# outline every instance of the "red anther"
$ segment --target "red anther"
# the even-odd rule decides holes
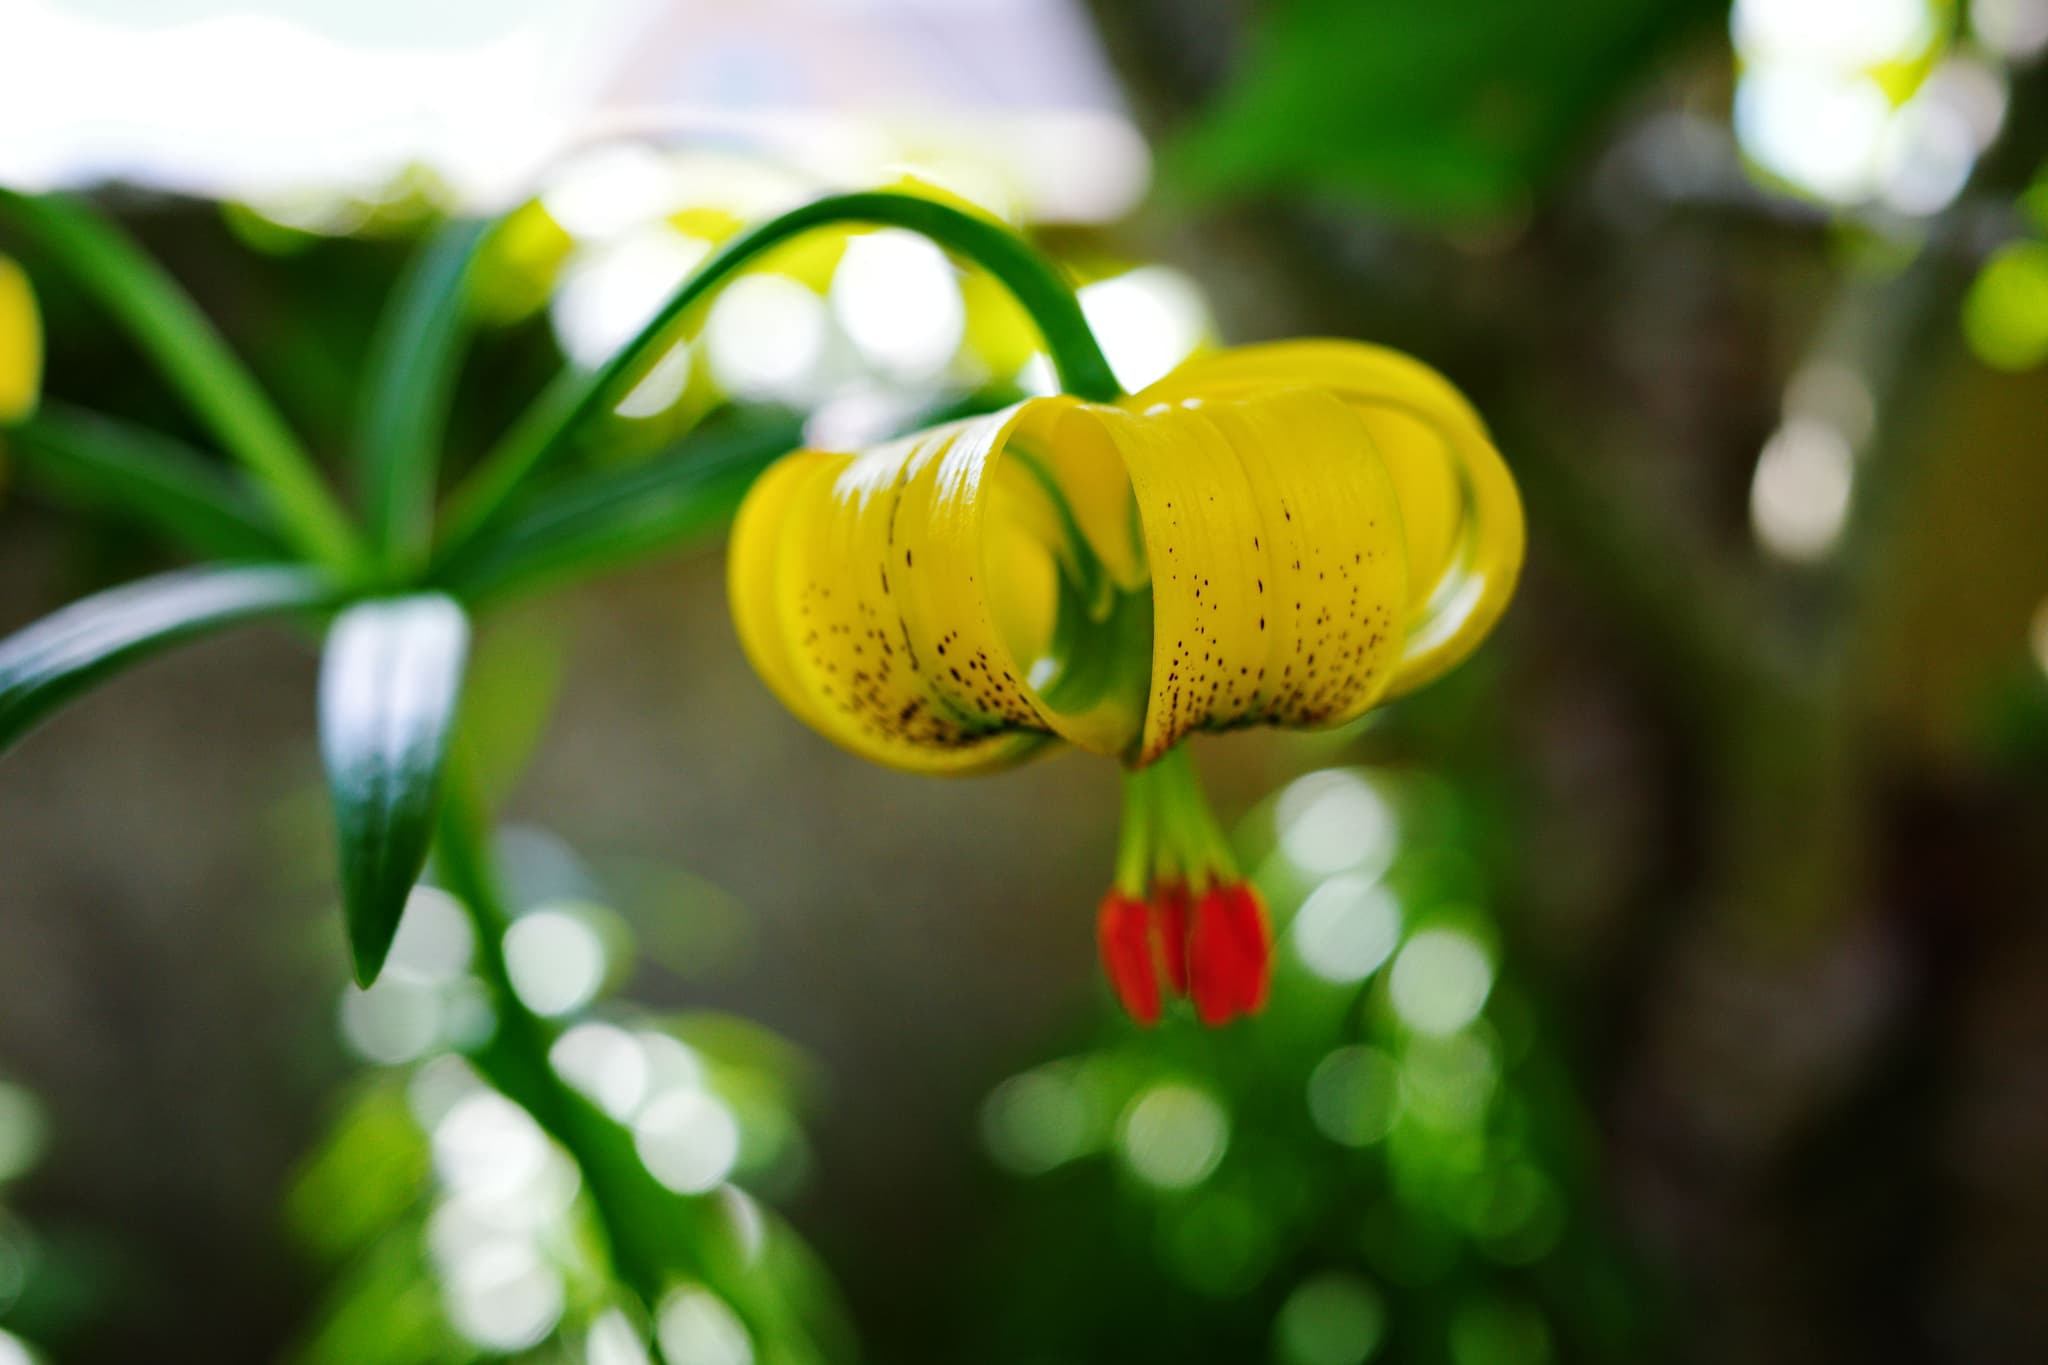
[[[1172,995],[1185,998],[1189,990],[1188,947],[1192,916],[1191,900],[1185,883],[1176,880],[1154,885],[1152,907],[1161,960]]]
[[[1247,1014],[1258,1013],[1266,1005],[1271,986],[1273,947],[1269,916],[1260,894],[1249,883],[1240,883],[1225,889],[1232,904],[1232,922],[1241,939],[1245,953],[1253,964],[1248,979],[1248,990],[1241,1000],[1240,1009]]]
[[[1271,940],[1264,906],[1256,891],[1245,883],[1214,886],[1197,901],[1190,941],[1190,991],[1202,1023],[1214,1026],[1263,1008],[1270,984]]]
[[[1103,900],[1098,911],[1098,944],[1104,968],[1125,1010],[1142,1025],[1156,1025],[1161,1016],[1161,999],[1155,959],[1152,909],[1144,902],[1113,889]]]

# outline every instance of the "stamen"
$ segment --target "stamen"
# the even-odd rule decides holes
[[[1154,932],[1166,981],[1174,996],[1185,998],[1189,990],[1189,938],[1192,916],[1191,902],[1186,885],[1177,879],[1156,884],[1151,905]]]
[[[1237,883],[1212,889],[1198,901],[1190,946],[1191,964],[1190,992],[1202,1022],[1213,1026],[1260,1010],[1266,1001],[1270,979],[1271,941],[1264,907],[1256,892],[1247,884]]]
[[[1124,1009],[1141,1025],[1156,1025],[1161,1016],[1161,997],[1155,967],[1150,908],[1146,903],[1113,890],[1103,901],[1098,912],[1098,944],[1105,969]]]
[[[1183,746],[1177,746],[1141,773],[1140,780],[1151,801],[1151,842],[1152,898],[1161,944],[1161,965],[1176,994],[1192,998],[1201,1022],[1212,1026],[1261,1010],[1267,998],[1271,967],[1271,942],[1265,909],[1255,890],[1239,876],[1226,838],[1211,810]]]

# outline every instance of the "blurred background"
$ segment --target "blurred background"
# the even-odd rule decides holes
[[[791,1232],[759,1271],[818,1322],[822,1357],[912,1363],[2039,1362],[2048,1349],[2048,177],[2048,0],[1274,0],[275,0],[0,0],[0,185],[91,192],[191,289],[319,451],[339,456],[379,306],[418,240],[448,216],[514,210],[487,247],[448,459],[459,470],[561,363],[594,366],[736,225],[826,190],[919,177],[1024,225],[1070,269],[1121,380],[1142,385],[1200,346],[1306,333],[1370,337],[1438,364],[1485,412],[1528,500],[1531,566],[1497,638],[1446,683],[1339,733],[1231,736],[1195,748],[1280,925],[1282,967],[1269,1014],[1232,1031],[1134,1030],[1097,980],[1091,916],[1113,860],[1118,791],[1105,766],[1066,755],[968,784],[904,778],[845,757],[780,710],[743,664],[726,615],[715,526],[692,548],[512,601],[485,618],[465,714],[517,821],[502,841],[518,911],[506,948],[522,998],[565,1028],[554,1064],[624,1123],[662,1184]],[[309,640],[268,628],[160,660],[79,704],[0,762],[0,1362],[645,1360],[608,1296],[559,1151],[458,1059],[480,1025],[467,924],[433,888],[417,892],[386,978],[364,993],[348,980],[314,743]],[[854,441],[1051,382],[1016,309],[915,237],[887,232],[806,238],[733,286],[620,407],[586,461],[625,467],[707,432],[770,429]],[[176,557],[0,454],[0,630]],[[4,238],[36,277],[50,335],[48,393],[196,439],[190,421],[83,293]],[[668,1365],[792,1360],[705,1290],[681,1288],[656,1324]]]

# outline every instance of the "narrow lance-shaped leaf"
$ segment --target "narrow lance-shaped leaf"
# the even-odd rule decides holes
[[[467,619],[458,603],[437,593],[359,603],[338,616],[330,629],[323,657],[319,702],[321,747],[337,821],[344,907],[356,976],[365,987],[376,978],[388,953],[408,897],[426,860],[463,675],[469,632]]]
[[[56,707],[114,673],[172,645],[241,621],[325,605],[332,593],[326,579],[308,568],[286,565],[189,569],[143,580],[84,599],[0,641],[0,751],[5,749]]]
[[[353,566],[357,552],[354,531],[322,480],[312,457],[284,422],[271,401],[192,300],[159,264],[144,253],[120,228],[81,203],[58,196],[32,197],[0,187],[0,208],[74,275],[140,343],[149,357],[212,430],[224,450],[246,464],[273,511],[307,554],[339,568]]]
[[[60,497],[127,515],[196,554],[239,559],[278,559],[289,549],[266,514],[236,484],[196,452],[170,437],[89,411],[46,403],[35,417],[9,432],[9,444],[29,481],[45,485]]]
[[[774,416],[742,419],[715,431],[694,433],[674,449],[629,468],[601,470],[559,483],[435,569],[435,581],[460,593],[467,600],[529,590],[667,551],[712,532],[729,520],[752,480],[774,459],[801,443],[801,426],[794,417]]]
[[[419,251],[395,291],[372,347],[358,455],[368,526],[379,550],[404,562],[423,558],[430,533],[441,436],[468,317],[463,294],[469,268],[491,225],[486,221],[454,221]]]
[[[802,444],[801,415],[780,410],[735,408],[716,416],[644,462],[583,473],[534,490],[508,507],[505,520],[434,564],[431,581],[470,602],[532,591],[678,549],[713,534],[729,523],[749,485],[777,458]],[[1003,408],[1022,395],[1008,391],[984,390],[932,407],[906,420],[901,430],[913,430]]]

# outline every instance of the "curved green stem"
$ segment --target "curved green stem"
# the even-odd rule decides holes
[[[527,1006],[515,990],[503,945],[512,915],[491,851],[488,816],[459,748],[450,760],[436,834],[435,867],[442,884],[466,910],[476,934],[475,968],[490,996],[497,1024],[489,1038],[464,1053],[488,1082],[524,1109],[575,1162],[617,1282],[637,1299],[650,1323],[667,1293],[681,1283],[699,1283],[718,1294],[762,1344],[789,1328],[750,1246],[713,1198],[678,1193],[656,1180],[639,1155],[632,1130],[560,1077],[549,1056],[561,1030]],[[650,1346],[650,1360],[660,1365],[659,1346]]]
[[[637,1295],[651,1320],[670,1275],[653,1239],[638,1223],[643,1207],[649,1214],[664,1201],[632,1187],[635,1176],[645,1177],[626,1134],[558,1076],[549,1055],[558,1034],[552,1025],[527,1007],[514,989],[503,945],[511,920],[492,862],[483,816],[453,771],[435,841],[436,868],[448,889],[468,913],[476,938],[476,968],[490,993],[498,1024],[490,1039],[467,1054],[487,1080],[522,1107],[568,1152],[582,1177],[618,1279]]]
[[[1113,884],[1124,895],[1139,899],[1146,897],[1153,869],[1155,801],[1148,769],[1126,770],[1123,774],[1123,821]]]
[[[1150,766],[1157,794],[1161,852],[1178,862],[1180,873],[1192,882],[1199,877],[1234,880],[1238,873],[1229,841],[1209,805],[1185,743],[1176,744]]]
[[[1122,393],[1069,285],[1023,237],[999,222],[933,200],[880,191],[833,195],[796,208],[732,240],[665,301],[638,334],[593,373],[566,371],[530,406],[454,499],[445,530],[445,544],[457,548],[490,523],[531,472],[559,452],[578,425],[620,395],[636,372],[668,338],[677,317],[766,250],[805,231],[829,225],[854,223],[908,229],[987,270],[1014,295],[1038,327],[1064,390],[1089,400],[1111,401]]]
[[[117,227],[82,205],[59,197],[35,197],[0,188],[0,206],[88,288],[139,343],[223,444],[256,477],[263,495],[298,547],[308,556],[343,573],[354,571],[361,553],[356,533],[304,448],[204,315],[168,274]]]

